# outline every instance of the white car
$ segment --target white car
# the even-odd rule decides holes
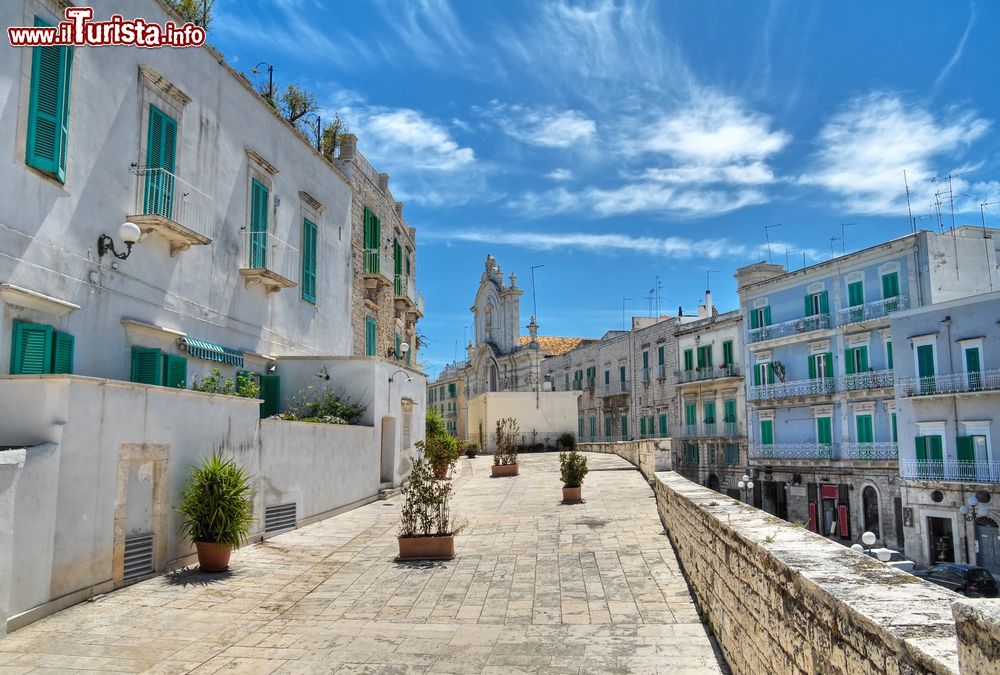
[[[906,558],[897,551],[886,548],[872,548],[865,551],[866,555],[879,560],[879,553],[888,553],[889,556],[885,563],[896,568],[909,573],[913,573],[914,562]]]

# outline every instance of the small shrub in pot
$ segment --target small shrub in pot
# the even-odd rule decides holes
[[[567,502],[577,502],[582,500],[582,484],[588,470],[586,457],[575,450],[560,453],[560,473],[563,484],[563,499]]]

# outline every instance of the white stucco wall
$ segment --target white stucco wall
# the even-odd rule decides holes
[[[5,635],[8,610],[8,602],[12,578],[13,546],[13,520],[16,489],[25,458],[25,449],[12,449],[8,450],[0,450],[0,636]]]
[[[517,420],[520,436],[526,436],[529,443],[533,431],[539,434],[538,442],[547,440],[565,432],[576,434],[578,391],[565,392],[542,392],[537,396],[530,392],[491,392],[474,397],[469,403],[469,433],[472,440],[479,441],[479,430],[482,423],[484,451],[492,453],[495,448],[494,431],[498,420],[510,416]]]

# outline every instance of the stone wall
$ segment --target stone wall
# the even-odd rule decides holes
[[[710,626],[733,673],[954,673],[958,671],[955,624],[949,607],[957,595],[854,552],[845,547],[689,481],[670,471],[656,474],[655,488],[659,512],[705,622]]]
[[[997,600],[980,599],[978,600],[960,600],[952,605],[958,640],[958,651],[961,673],[996,673],[1000,668],[1000,605]]]
[[[609,443],[584,443],[578,444],[578,450],[585,452],[592,452],[618,455],[638,468],[647,480],[652,480],[656,471],[663,471],[671,469],[671,439],[648,439],[636,441],[624,441]]]

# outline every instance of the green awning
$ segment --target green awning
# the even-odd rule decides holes
[[[243,367],[244,363],[243,352],[216,344],[189,338],[180,338],[180,342],[183,348],[185,348],[189,356],[236,366]]]

